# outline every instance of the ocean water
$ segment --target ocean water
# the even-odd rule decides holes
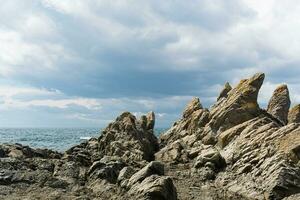
[[[91,137],[99,137],[101,133],[101,128],[0,128],[0,143],[19,143],[23,145],[28,145],[34,148],[46,148],[62,152],[75,145],[78,144]],[[156,129],[155,133],[157,136],[166,129]]]

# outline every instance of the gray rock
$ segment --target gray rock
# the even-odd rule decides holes
[[[289,91],[287,85],[281,85],[277,87],[273,94],[273,95],[270,100],[268,106],[267,111],[275,117],[277,118],[285,124],[287,124],[288,120],[288,115],[291,102],[290,99],[289,95]]]
[[[148,161],[152,160],[156,151],[158,150],[158,142],[153,132],[154,120],[154,113],[148,115],[146,122],[147,130],[145,130],[139,126],[139,122],[130,112],[125,112],[118,117],[115,122],[111,123],[103,132],[99,139],[99,149],[101,154],[105,155],[122,157],[126,162],[147,160]]]
[[[169,177],[163,177],[155,175],[152,175],[146,178],[139,184],[134,185],[129,191],[129,194],[135,198],[133,199],[148,200],[177,200],[177,194],[176,189],[171,178]]]
[[[131,186],[139,182],[141,182],[147,177],[155,174],[158,175],[164,175],[164,165],[161,163],[157,161],[153,161],[151,162],[139,171],[132,176],[129,180],[128,185]]]
[[[295,106],[289,111],[288,118],[288,123],[300,123],[300,104],[299,104]]]
[[[130,167],[124,167],[120,172],[117,179],[119,185],[121,185],[121,187],[126,187],[128,183],[128,181],[132,175],[136,172],[133,168],[129,166]]]
[[[218,102],[221,98],[227,98],[228,96],[228,94],[232,89],[231,85],[227,82],[226,82],[223,89],[222,90],[219,95],[217,99]]]
[[[226,165],[224,158],[221,155],[218,150],[214,149],[206,149],[208,150],[203,150],[196,159],[195,163],[194,164],[194,168],[200,168],[205,166],[210,167],[213,169],[219,169],[225,167]],[[208,163],[210,164],[207,164]]]
[[[242,123],[246,121],[254,118],[260,114],[260,110],[259,106],[257,102],[258,93],[262,85],[265,76],[263,73],[259,73],[250,78],[240,81],[240,83],[228,93],[228,97],[219,102],[210,110],[210,121],[208,125],[212,131],[216,132],[221,132],[226,130],[234,126]]]

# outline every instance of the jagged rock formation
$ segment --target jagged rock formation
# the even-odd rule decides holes
[[[267,110],[268,112],[277,118],[285,124],[287,124],[288,120],[288,115],[291,102],[290,99],[289,95],[289,91],[287,85],[283,84],[283,85],[278,86],[274,92],[272,97],[269,102]]]
[[[234,88],[228,93],[228,97],[222,99],[215,104],[210,111],[210,121],[208,125],[212,131],[216,133],[224,131],[232,127],[255,117],[260,114],[260,109],[257,102],[258,93],[261,86],[264,80],[265,75],[263,73],[259,73],[248,79],[244,79]]]
[[[295,106],[289,111],[288,118],[288,123],[300,123],[300,104],[299,104]]]
[[[220,94],[216,103],[209,109],[203,107],[199,98],[193,98],[184,111],[181,119],[177,122],[157,140],[153,133],[156,115],[152,112],[138,119],[128,111],[122,114],[102,132],[101,136],[75,146],[62,154],[49,150],[33,149],[18,144],[14,145],[0,145],[0,199],[38,199],[47,197],[49,199],[116,199],[187,200],[191,199],[200,200],[216,200],[220,199],[245,200],[299,200],[300,188],[300,105],[296,106],[289,111],[287,124],[287,115],[290,102],[287,86],[281,86],[275,90],[274,94],[270,101],[267,111],[260,108],[257,102],[258,93],[264,79],[264,74],[259,73],[248,79],[242,80],[234,89],[227,83]]]
[[[156,155],[156,159],[169,163],[170,167],[169,173],[176,177],[175,181],[180,199],[280,199],[300,192],[300,163],[299,159],[300,145],[300,126],[294,123],[285,127],[281,118],[273,110],[278,110],[282,113],[288,106],[288,97],[286,92],[280,93],[274,93],[282,96],[275,98],[273,95],[271,114],[260,108],[257,102],[258,93],[264,78],[264,74],[259,73],[248,79],[243,80],[234,88],[219,98],[217,103],[207,112],[208,116],[205,120],[198,118],[193,124],[202,124],[191,128],[185,125],[187,121],[192,121],[192,117],[186,118],[186,115],[161,136],[160,139],[164,145]],[[194,99],[188,106],[188,111],[204,110],[203,106],[199,106]],[[291,119],[294,118],[291,111]]]
[[[171,178],[164,175],[164,164],[157,162],[152,162],[147,165],[149,161],[153,160],[154,154],[158,149],[158,143],[153,131],[155,120],[155,116],[153,111],[139,120],[129,112],[125,112],[118,117],[115,122],[111,123],[103,132],[99,138],[94,138],[71,148],[63,154],[49,150],[33,149],[20,145],[0,145],[0,199],[39,199],[43,198],[52,199],[145,199],[177,200],[177,196],[176,189]]]
[[[221,98],[227,98],[228,96],[228,94],[232,89],[231,85],[227,82],[226,82],[224,87],[220,93],[217,99],[218,102]]]

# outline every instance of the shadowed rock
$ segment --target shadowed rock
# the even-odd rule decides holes
[[[154,129],[155,121],[155,116],[154,111],[153,113],[152,111],[148,113],[146,117],[147,119],[147,128],[146,126],[147,130],[151,130],[152,129],[153,130]]]
[[[224,87],[220,93],[217,99],[218,101],[222,98],[227,98],[228,96],[228,94],[232,89],[231,85],[227,82],[226,83],[224,86]]]
[[[299,104],[295,106],[289,111],[288,118],[288,123],[300,123],[300,104]]]
[[[285,124],[287,124],[288,120],[288,115],[291,102],[290,99],[289,95],[289,91],[287,85],[281,85],[277,87],[272,96],[270,100],[268,105],[267,112],[268,112],[281,121]]]

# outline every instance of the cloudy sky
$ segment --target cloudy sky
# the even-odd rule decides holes
[[[179,118],[186,103],[194,96],[198,96],[206,107],[210,106],[215,100],[223,84],[227,81],[234,85],[241,79],[261,71],[266,73],[265,84],[259,97],[260,105],[265,106],[275,86],[283,82],[289,84],[293,104],[300,103],[300,4],[298,0],[188,0],[184,1],[180,0],[69,0],[1,0],[0,13],[0,127],[102,127],[112,120],[123,111],[127,110],[139,115],[154,109],[157,115],[157,127],[167,127],[175,120]]]

